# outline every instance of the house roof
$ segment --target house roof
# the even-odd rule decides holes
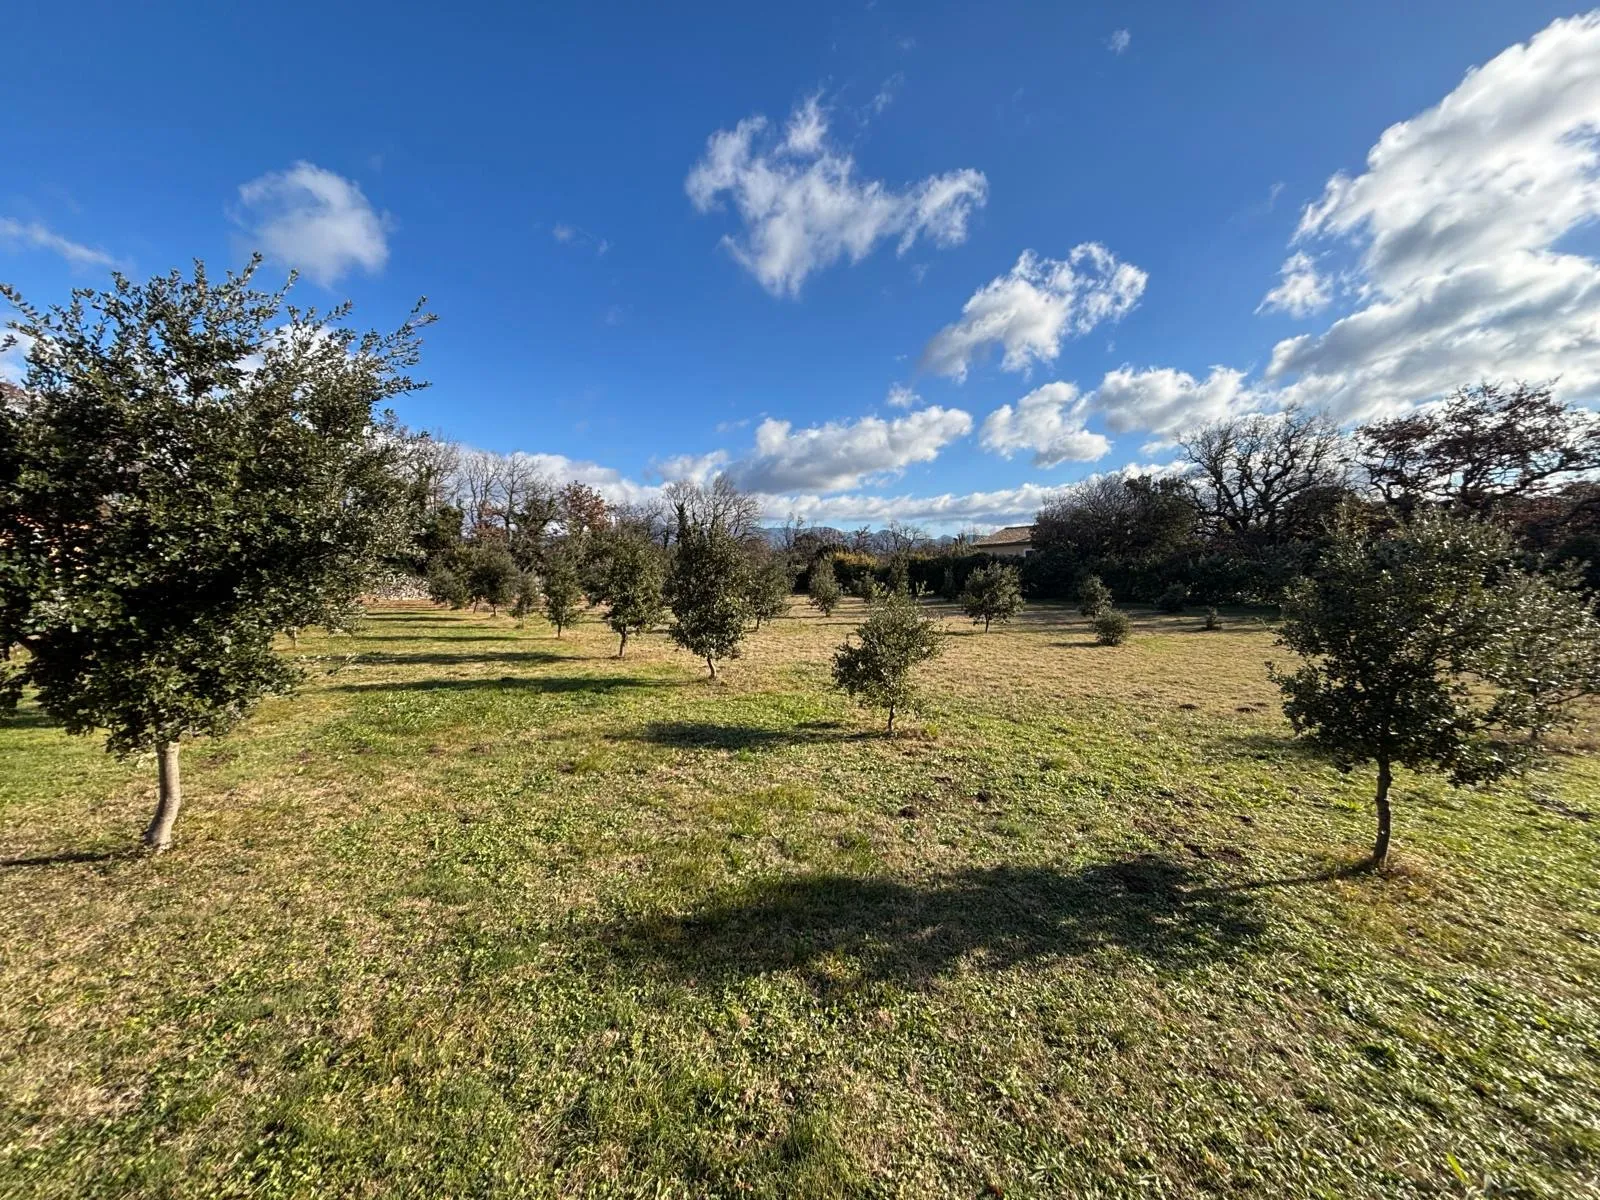
[[[1005,527],[973,542],[975,548],[994,546],[1015,545],[1031,543],[1034,527],[1031,524]]]

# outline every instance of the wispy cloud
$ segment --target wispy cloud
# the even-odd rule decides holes
[[[106,251],[77,242],[59,234],[40,222],[26,222],[12,218],[0,217],[0,245],[12,248],[44,250],[58,255],[74,266],[93,266],[114,267],[119,261]]]

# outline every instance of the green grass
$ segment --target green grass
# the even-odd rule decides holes
[[[0,730],[0,1196],[1185,1196],[1600,1196],[1600,763],[1580,730],[1547,773],[1483,794],[1408,775],[1398,782],[1395,869],[1381,876],[1340,875],[1370,841],[1369,775],[1341,776],[1293,746],[1262,668],[1274,635],[1247,613],[1202,633],[1199,616],[1140,616],[1127,646],[1098,648],[1081,617],[1043,605],[985,636],[953,618],[948,654],[927,671],[930,701],[895,740],[826,689],[829,650],[861,615],[854,602],[826,621],[803,609],[755,635],[719,685],[654,635],[617,661],[607,632],[588,622],[558,641],[542,626],[417,608],[376,613],[360,634],[300,640],[311,678],[299,697],[271,702],[230,738],[185,749],[187,803],[169,856],[131,852],[153,798],[153,765],[110,759],[93,740],[65,738],[27,705]]]

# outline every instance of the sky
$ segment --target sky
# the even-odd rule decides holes
[[[296,301],[325,308],[348,298],[362,327],[394,328],[421,295],[435,314],[419,374],[433,385],[394,404],[400,419],[480,449],[531,454],[557,479],[580,478],[619,500],[645,499],[666,480],[724,473],[764,497],[767,514],[847,527],[900,519],[938,532],[1024,521],[1059,487],[1102,472],[1173,470],[1183,432],[1231,415],[1303,406],[1349,424],[1427,402],[1478,379],[1551,381],[1575,404],[1600,394],[1600,14],[1534,0],[1391,0],[933,4],[878,1],[804,6],[545,4],[441,8],[403,3],[30,5],[4,17],[8,91],[0,127],[0,277],[41,305],[121,271],[138,278],[203,259],[213,271],[265,254],[264,283],[297,269]],[[0,358],[0,379],[19,376],[20,347]]]

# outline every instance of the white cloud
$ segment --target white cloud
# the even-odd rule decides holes
[[[1425,401],[1478,378],[1552,380],[1571,398],[1600,393],[1600,262],[1561,244],[1566,236],[1600,218],[1600,13],[1554,22],[1525,44],[1514,45],[1468,75],[1440,104],[1383,132],[1360,175],[1335,174],[1301,217],[1296,243],[1332,242],[1356,249],[1364,306],[1320,333],[1287,339],[1275,347],[1265,376],[1283,387],[1285,399],[1328,408],[1343,420],[1357,420]]]
[[[12,218],[0,217],[0,245],[46,250],[59,255],[75,266],[117,266],[117,260],[105,251],[76,242],[56,233],[40,222],[25,222]]]
[[[32,339],[21,333],[8,328],[5,317],[0,313],[0,347],[4,347],[7,342],[11,343],[8,348],[0,349],[0,382],[20,384],[26,371],[26,356],[32,344]]]
[[[701,455],[683,454],[656,461],[653,465],[655,473],[666,482],[685,480],[703,484],[715,477],[728,464],[729,456],[722,449]]]
[[[914,463],[933,461],[946,444],[971,432],[971,416],[964,411],[933,406],[890,421],[868,416],[853,422],[836,422],[795,430],[789,422],[768,418],[757,427],[754,455],[729,467],[729,472],[744,488],[765,494],[793,490],[824,492],[852,489],[866,479],[895,473]]]
[[[355,182],[303,160],[284,171],[269,173],[239,186],[240,211],[234,215],[260,250],[272,259],[299,269],[323,286],[331,286],[349,271],[358,268],[372,274],[384,267],[388,256],[387,233],[393,221],[375,210]]]
[[[913,408],[920,404],[922,399],[920,395],[907,385],[897,383],[890,386],[886,398],[886,403],[892,407],[903,408]]]
[[[1038,467],[1053,467],[1065,462],[1096,461],[1110,451],[1110,442],[1103,435],[1087,430],[1082,422],[1089,406],[1072,383],[1052,382],[1035,389],[1020,399],[1015,407],[1003,405],[989,414],[981,428],[980,443],[984,449],[1010,458],[1019,450],[1033,450],[1033,464]]]
[[[961,318],[936,334],[923,351],[922,366],[939,374],[964,379],[972,360],[993,343],[1003,348],[1002,368],[1011,371],[1027,370],[1034,362],[1054,361],[1066,336],[1085,334],[1104,321],[1117,321],[1136,305],[1147,283],[1147,273],[1122,261],[1099,243],[1082,243],[1063,260],[1043,258],[1025,250],[1011,270],[980,288],[964,305]]]
[[[1131,43],[1131,34],[1129,30],[1124,28],[1119,28],[1112,33],[1107,42],[1108,48],[1115,54],[1120,55],[1126,51]]]
[[[943,247],[964,241],[969,214],[987,200],[987,181],[980,171],[966,169],[930,176],[898,192],[880,181],[856,179],[854,158],[829,143],[827,115],[815,95],[796,108],[780,140],[766,136],[768,120],[757,115],[710,136],[704,155],[687,177],[685,189],[698,211],[711,212],[727,195],[744,226],[741,237],[725,236],[722,244],[771,294],[797,296],[807,275],[843,259],[857,263],[885,239],[898,239],[897,252],[903,254],[922,236]]]
[[[1261,406],[1265,398],[1244,386],[1244,372],[1218,366],[1202,381],[1185,372],[1166,368],[1137,370],[1127,366],[1107,373],[1099,386],[1087,399],[1088,407],[1104,415],[1107,425],[1116,433],[1138,430],[1169,436]]]
[[[1329,280],[1318,272],[1313,258],[1304,252],[1295,252],[1287,258],[1280,269],[1280,282],[1263,299],[1255,312],[1281,311],[1295,317],[1309,316],[1327,306],[1332,297]]]
[[[869,105],[872,115],[876,116],[881,115],[884,111],[893,101],[897,93],[904,83],[904,74],[897,72],[885,80]]]

